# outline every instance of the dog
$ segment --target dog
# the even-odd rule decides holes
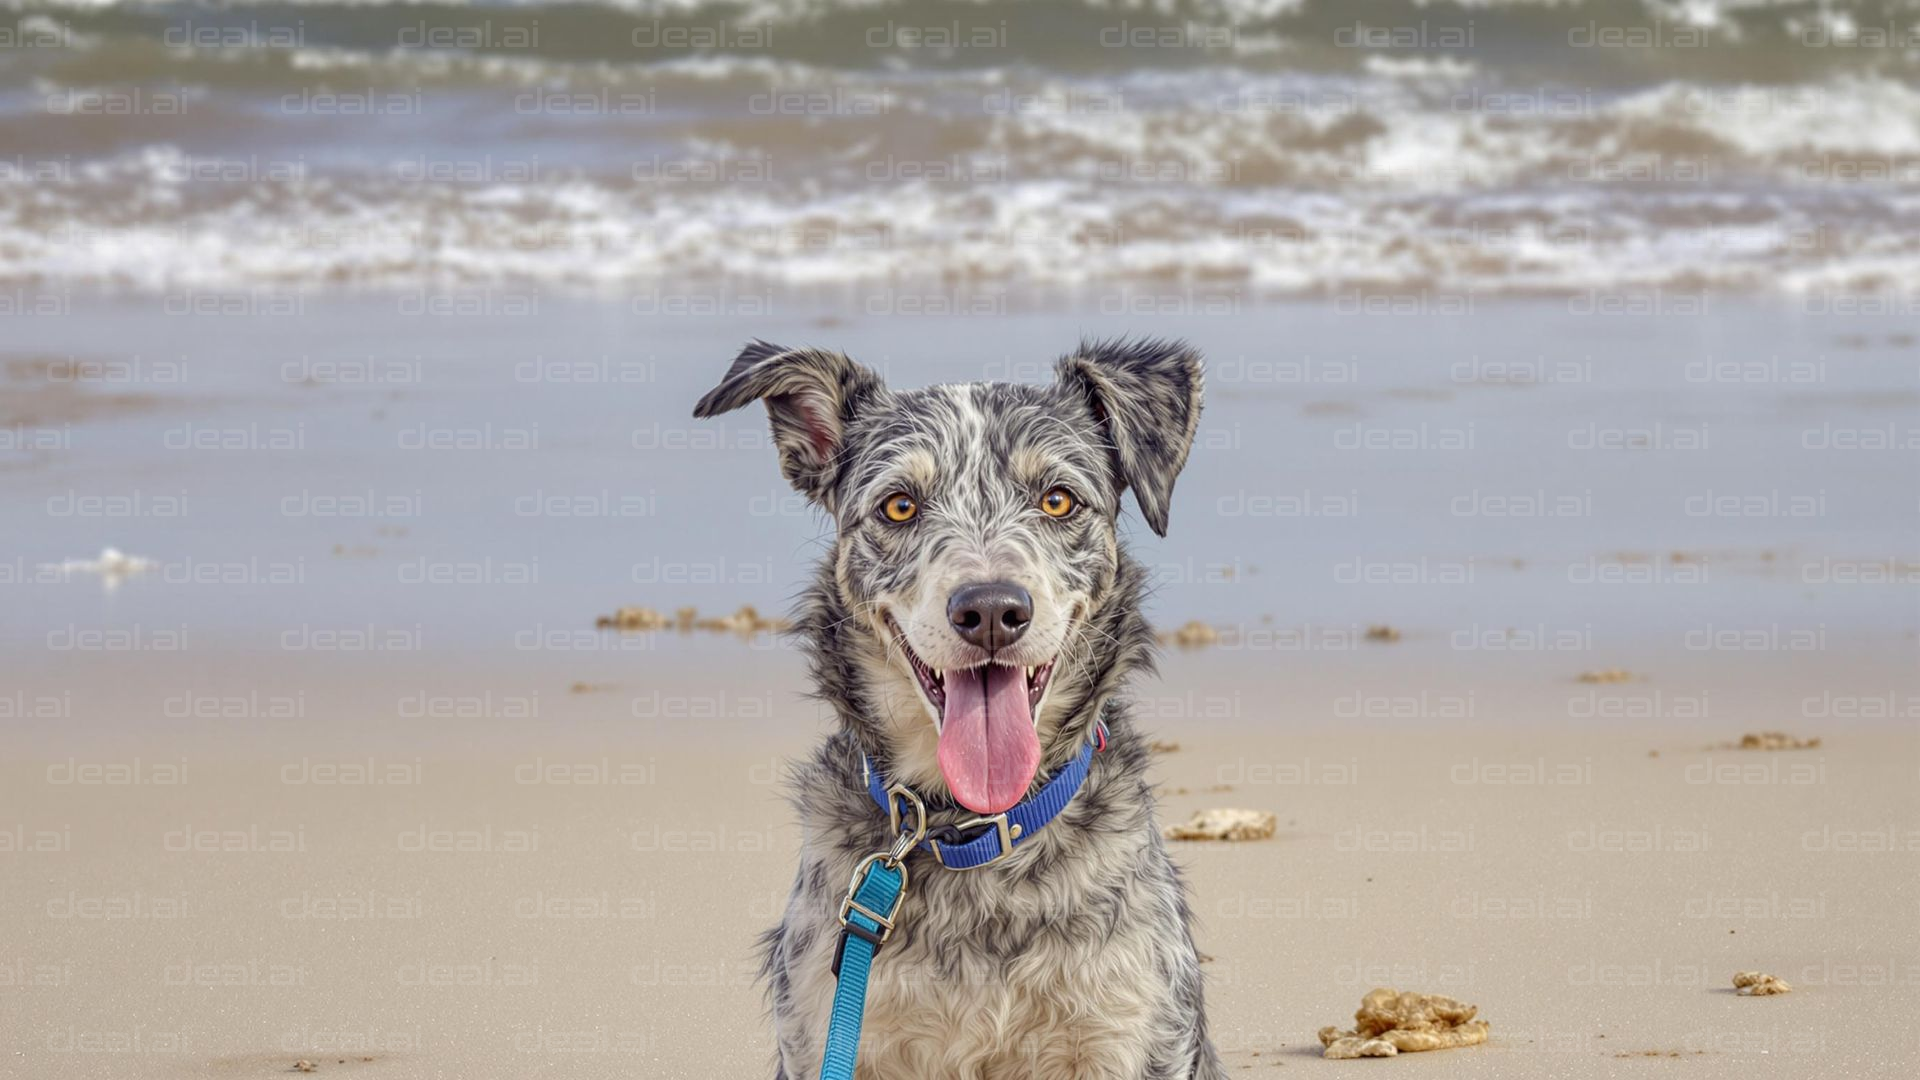
[[[924,844],[904,859],[912,877],[890,937],[872,962],[857,1077],[1215,1080],[1225,1075],[1207,1033],[1202,976],[1183,882],[1156,829],[1146,747],[1119,695],[1129,674],[1152,666],[1155,639],[1139,608],[1148,578],[1117,533],[1123,493],[1129,488],[1148,527],[1165,536],[1174,482],[1187,460],[1202,407],[1202,362],[1183,342],[1090,341],[1059,360],[1051,386],[977,382],[898,391],[841,353],[752,342],[693,412],[703,418],[764,402],[784,477],[837,524],[837,538],[802,599],[795,623],[819,696],[837,716],[838,728],[794,773],[791,796],[804,831],[798,870],[782,920],[760,940],[778,1051],[776,1078],[814,1080],[821,1066],[842,943],[841,904],[857,865],[896,840],[894,817],[912,813],[876,784],[908,790],[948,848]],[[1024,834],[1005,823],[1053,777],[1075,778],[1084,759],[1084,779],[1057,816]],[[949,869],[957,844],[976,841],[994,853],[983,867]]]

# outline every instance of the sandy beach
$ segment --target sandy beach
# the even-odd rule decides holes
[[[0,799],[9,871],[5,1009],[10,1076],[278,1076],[305,1059],[327,1074],[408,1077],[767,1075],[771,1066],[751,943],[782,905],[797,829],[775,794],[782,763],[817,725],[780,687],[773,713],[635,721],[625,693],[580,695],[544,717],[539,734],[496,719],[410,721],[406,735],[354,729],[354,717],[320,710],[298,730],[262,718],[171,722],[164,737],[11,741]],[[1256,806],[1280,817],[1275,839],[1239,845],[1181,844],[1208,963],[1210,1018],[1233,1071],[1337,1074],[1376,1067],[1475,1076],[1902,1076],[1916,1053],[1901,1004],[1920,969],[1914,948],[1915,734],[1880,724],[1798,720],[1819,749],[1776,753],[1705,750],[1740,723],[1536,725],[1504,712],[1475,721],[1155,720],[1180,747],[1159,759],[1165,820],[1213,805]],[[1362,994],[1378,984],[1448,994],[1477,1004],[1493,1026],[1489,1044],[1376,1066],[1320,1059],[1317,1028],[1347,1021]],[[1734,996],[1731,973],[1758,967],[1792,982],[1793,994],[1765,1000]],[[1174,658],[1164,691],[1194,666]],[[1562,692],[1537,688],[1542,713]]]
[[[380,301],[307,302],[290,348],[287,317],[178,322],[152,304],[104,300],[46,334],[18,323],[19,386],[77,372],[31,422],[66,445],[10,460],[6,514],[35,526],[8,566],[14,602],[0,616],[14,664],[0,732],[0,858],[6,868],[0,1014],[8,1076],[280,1076],[304,1060],[323,1073],[402,1077],[767,1075],[772,1066],[752,943],[782,905],[800,829],[778,792],[786,762],[826,730],[791,645],[769,635],[600,631],[593,620],[623,604],[779,613],[819,548],[820,523],[778,488],[768,448],[747,422],[703,432],[683,412],[733,339],[729,326],[647,319],[639,369],[614,363],[632,320],[609,308],[560,302],[463,330]],[[1911,352],[1869,324],[1867,345],[1840,343],[1834,325],[1762,304],[1639,330],[1557,303],[1505,303],[1464,315],[1415,311],[1358,325],[1314,305],[1154,321],[1205,342],[1220,377],[1169,538],[1132,541],[1156,574],[1155,624],[1205,623],[1215,643],[1167,650],[1161,677],[1134,687],[1141,726],[1178,747],[1156,758],[1165,823],[1214,806],[1273,812],[1278,835],[1259,843],[1175,845],[1192,887],[1215,1035],[1234,1072],[1394,1069],[1478,1076],[1904,1076],[1919,1053],[1901,1004],[1920,974],[1920,745],[1910,507],[1885,499],[1912,470],[1901,453],[1744,452],[1819,433],[1910,425]],[[802,306],[768,320],[768,332],[839,340],[899,380],[1026,376],[1089,316],[1033,313],[961,343],[936,320],[820,321]],[[1489,1043],[1376,1065],[1321,1060],[1316,1030],[1343,1023],[1375,985],[1449,994],[1480,1006]],[[1764,338],[1784,364],[1820,364],[1821,383],[1689,381],[1668,360],[1708,339],[1738,350]],[[1541,363],[1538,341],[1599,340],[1590,383],[1484,386],[1494,363]],[[1686,500],[1711,494],[1825,498],[1824,516],[1687,514]],[[1475,432],[1470,451],[1372,452],[1365,439],[1446,428]],[[109,544],[154,563],[122,578],[48,567]],[[1783,998],[1736,997],[1732,974],[1764,969],[1795,986]],[[1715,748],[1772,729],[1821,743],[1776,753]],[[1262,379],[1262,340],[1280,325],[1293,334],[1282,374]],[[1706,427],[1715,450],[1626,444]],[[1568,494],[1570,512],[1493,513]],[[1340,381],[1299,381],[1326,357]]]

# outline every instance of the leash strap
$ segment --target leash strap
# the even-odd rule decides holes
[[[906,883],[902,866],[889,867],[885,860],[870,859],[864,865],[864,876],[853,890],[846,906],[844,928],[836,954],[834,972],[838,978],[819,1080],[853,1080],[871,964],[880,946],[891,929],[891,914],[880,916],[875,913],[896,911]]]
[[[1092,740],[1036,794],[1002,814],[979,817],[959,823],[957,830],[987,826],[986,831],[969,841],[952,842],[931,838],[918,846],[930,852],[943,867],[960,871],[987,866],[1010,854],[1012,850],[1034,836],[1069,804],[1085,781],[1096,746]],[[883,807],[894,813],[887,782],[869,763],[865,773],[870,796]],[[1101,746],[1105,740],[1104,724],[1096,732]]]

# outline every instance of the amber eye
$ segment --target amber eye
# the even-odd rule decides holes
[[[1076,503],[1073,494],[1064,488],[1057,487],[1048,491],[1040,500],[1040,508],[1051,517],[1064,518],[1074,510]]]
[[[916,501],[910,496],[902,492],[897,492],[888,496],[881,505],[882,515],[888,520],[895,523],[903,523],[909,521],[916,515],[918,507]]]

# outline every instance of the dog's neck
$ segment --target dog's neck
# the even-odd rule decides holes
[[[936,798],[948,795],[937,764],[938,734],[908,677],[890,664],[880,637],[841,601],[830,563],[823,564],[803,600],[795,631],[807,654],[818,698],[833,707],[840,728],[889,779]],[[1110,724],[1123,726],[1126,720],[1105,707],[1135,670],[1152,670],[1155,638],[1139,607],[1147,572],[1121,548],[1112,582],[1100,594],[1089,615],[1071,666],[1059,672],[1036,721],[1042,742],[1041,781],[1070,760],[1093,735],[1095,721],[1108,711]]]

